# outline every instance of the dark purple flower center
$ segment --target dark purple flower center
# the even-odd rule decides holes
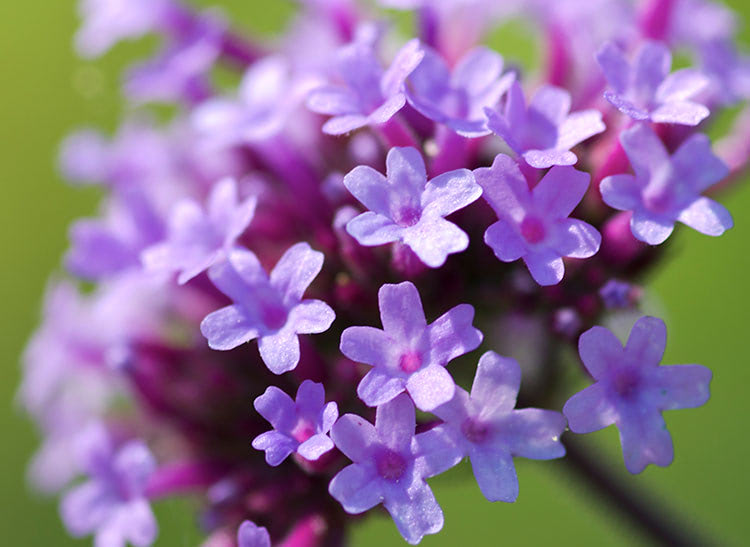
[[[270,329],[277,330],[281,328],[286,324],[288,313],[285,307],[279,304],[265,304],[261,311],[263,323]]]
[[[420,369],[423,363],[422,357],[420,353],[415,351],[410,351],[401,355],[399,362],[399,367],[403,372],[407,373],[411,373],[415,372]]]
[[[416,225],[419,221],[421,217],[421,211],[418,209],[410,206],[406,206],[399,209],[394,219],[398,225],[404,227],[408,227]]]
[[[376,456],[376,466],[378,474],[383,478],[387,480],[396,480],[402,477],[406,471],[407,466],[407,462],[402,455],[390,449],[385,449]]]
[[[475,418],[469,417],[461,424],[461,430],[465,437],[472,443],[479,444],[487,440],[490,430],[487,424]]]
[[[616,394],[625,399],[631,399],[637,395],[641,381],[641,376],[638,370],[633,367],[622,369],[615,374],[613,380],[612,385]]]
[[[546,230],[542,220],[532,216],[528,216],[522,220],[520,227],[520,232],[523,238],[529,243],[536,244],[545,239],[546,235]]]
[[[293,438],[300,443],[304,442],[314,435],[316,430],[313,424],[308,421],[304,419],[300,419],[291,433]]]

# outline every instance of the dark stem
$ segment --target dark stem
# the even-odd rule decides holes
[[[616,511],[636,525],[657,544],[676,546],[705,546],[715,544],[701,535],[695,528],[683,519],[678,519],[675,514],[644,492],[636,489],[618,479],[610,469],[600,463],[601,459],[592,454],[591,448],[576,440],[569,432],[562,437],[567,453],[563,461],[573,473],[584,480],[587,487],[600,496]]]

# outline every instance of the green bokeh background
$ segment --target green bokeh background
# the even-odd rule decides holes
[[[35,2],[0,1],[0,168],[3,181],[0,241],[3,261],[0,396],[0,544],[11,546],[61,546],[90,544],[90,540],[75,541],[67,537],[57,516],[56,502],[33,495],[25,484],[25,466],[37,442],[31,426],[12,401],[19,381],[19,355],[39,316],[40,299],[48,276],[59,267],[70,220],[94,212],[97,192],[72,189],[61,181],[55,169],[56,146],[69,129],[85,124],[114,129],[121,107],[118,91],[119,71],[133,56],[153,44],[120,47],[102,61],[93,64],[76,59],[70,46],[76,23],[73,0]],[[718,240],[684,229],[678,231],[666,265],[647,283],[653,297],[662,304],[670,333],[665,363],[699,362],[713,368],[712,399],[704,408],[668,413],[667,421],[676,443],[676,460],[668,469],[651,467],[638,477],[625,476],[614,428],[588,436],[631,484],[650,490],[655,498],[677,509],[692,524],[698,524],[720,544],[750,544],[748,457],[750,453],[748,423],[750,370],[747,358],[750,294],[746,280],[750,269],[750,185],[745,182],[722,199],[734,215],[736,227]],[[447,518],[443,532],[422,542],[425,546],[486,545],[542,545],[554,542],[565,545],[627,545],[644,543],[644,537],[583,488],[558,462],[517,461],[522,494],[516,504],[490,504],[482,498],[465,464],[431,482]],[[279,26],[291,8],[284,1],[214,0],[227,9],[238,27],[266,33]],[[199,543],[189,506],[178,501],[158,505],[161,532],[158,546],[191,546]],[[403,545],[392,523],[381,516],[364,520],[353,533],[354,546]],[[524,34],[516,29],[495,40],[504,56],[529,58]],[[750,3],[734,0],[733,7],[750,21]]]

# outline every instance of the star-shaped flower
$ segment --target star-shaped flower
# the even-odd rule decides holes
[[[209,270],[209,277],[220,291],[232,299],[234,304],[211,313],[201,322],[201,331],[212,349],[229,350],[257,337],[261,358],[271,371],[278,374],[294,369],[299,362],[300,354],[298,334],[311,334],[325,332],[335,319],[335,312],[323,301],[310,299],[301,300],[305,290],[321,270],[324,258],[323,253],[312,250],[307,243],[297,243],[287,250],[268,276],[253,253],[242,249],[232,251],[226,261],[216,265]]]
[[[637,125],[621,133],[620,140],[636,175],[622,174],[607,177],[601,182],[600,189],[603,201],[617,210],[632,211],[631,228],[633,235],[638,239],[654,246],[665,241],[673,231],[675,222],[679,221],[706,235],[719,236],[734,225],[731,215],[722,205],[700,194],[704,191],[730,174],[727,166],[712,153],[710,141],[704,134],[694,134],[685,141],[671,157],[659,137],[647,125]]]
[[[577,161],[577,157],[570,149],[581,142],[605,130],[600,111],[592,109],[570,113],[571,101],[570,93],[564,89],[548,85],[539,88],[527,106],[520,83],[515,81],[510,88],[503,113],[497,110],[485,108],[487,119],[487,128],[502,138],[513,151],[522,157],[530,166],[541,169],[557,165],[574,165]]]
[[[382,503],[391,515],[399,531],[408,543],[417,544],[424,535],[437,533],[443,527],[443,513],[425,479],[440,473],[456,464],[459,460],[447,451],[445,458],[432,442],[422,444],[423,434],[415,435],[415,407],[405,393],[377,408],[375,426],[358,416],[351,414],[344,415],[334,425],[331,433],[336,447],[354,462],[336,475],[329,485],[329,493],[341,503],[345,511],[351,514],[362,513]]]
[[[407,99],[412,106],[429,119],[447,126],[460,135],[467,137],[478,137],[492,133],[486,126],[485,108],[494,108],[515,79],[515,72],[503,74],[503,59],[499,54],[485,47],[478,47],[465,54],[458,62],[452,72],[438,53],[430,48],[425,48],[425,55],[418,67],[411,74],[408,81],[412,88],[407,94]]]
[[[571,430],[577,433],[589,433],[616,423],[619,430],[626,468],[632,473],[639,473],[650,463],[665,467],[673,461],[672,440],[661,414],[663,410],[690,408],[703,405],[709,399],[709,385],[712,375],[709,369],[700,365],[659,366],[666,344],[666,326],[662,320],[652,317],[642,317],[635,324],[624,348],[617,338],[606,328],[596,326],[583,333],[579,340],[579,352],[584,365],[596,382],[570,398],[563,409]]]
[[[338,409],[335,402],[325,403],[325,392],[322,384],[306,380],[298,388],[296,402],[280,389],[273,386],[268,387],[264,394],[255,399],[254,406],[263,417],[270,422],[274,429],[257,436],[252,443],[253,448],[265,451],[267,464],[277,466],[293,452],[310,461],[314,461],[333,448],[333,443],[327,434],[338,417]]]
[[[566,426],[565,418],[558,412],[533,408],[514,410],[521,379],[521,368],[515,360],[503,357],[491,351],[481,356],[470,395],[459,386],[452,400],[432,411],[445,422],[425,434],[443,434],[453,442],[461,458],[468,455],[471,461],[475,477],[482,492],[489,501],[514,502],[518,495],[518,482],[513,461],[514,456],[543,460],[563,457],[565,450],[559,438]]]
[[[61,503],[61,513],[63,521],[71,534],[77,538],[94,533],[96,546],[119,546],[129,542],[138,547],[147,547],[155,541],[157,533],[157,523],[145,494],[146,484],[156,468],[156,464],[146,445],[138,440],[130,441],[118,449],[114,448],[108,435],[101,425],[91,427],[81,441],[80,449],[83,469],[88,473],[90,480],[73,488],[63,496]]]
[[[469,238],[459,227],[443,218],[478,199],[483,190],[476,184],[473,173],[465,168],[444,173],[427,182],[424,160],[415,148],[392,148],[387,155],[385,176],[368,166],[358,166],[344,177],[344,185],[358,200],[370,209],[348,222],[346,229],[361,245],[374,246],[399,241],[406,245],[427,265],[434,268],[443,266],[448,254],[460,252],[468,248]]]
[[[405,80],[421,61],[424,54],[417,38],[406,43],[396,55],[391,65],[387,70],[383,70],[374,51],[374,45],[368,40],[358,40],[342,48],[338,56],[337,71],[343,83],[339,85],[327,85],[314,89],[309,95],[307,104],[311,111],[334,116],[323,125],[323,132],[333,135],[340,135],[368,125],[380,125],[391,119],[406,104],[405,87]]]
[[[146,268],[153,271],[179,271],[178,283],[184,284],[227,256],[236,245],[237,240],[247,228],[253,217],[257,201],[255,196],[249,197],[239,203],[237,184],[234,179],[228,178],[217,183],[208,196],[206,210],[192,199],[186,199],[176,204],[170,215],[166,240],[150,247],[142,252],[141,258]]]
[[[562,257],[585,258],[592,256],[599,250],[601,236],[597,230],[584,221],[568,217],[582,199],[589,185],[589,175],[569,167],[554,166],[533,190],[529,190],[527,182],[515,161],[502,154],[496,157],[491,168],[481,168],[474,171],[478,183],[484,190],[483,196],[498,215],[498,221],[487,229],[484,236],[485,243],[490,246],[501,261],[510,262],[523,258],[533,278],[541,285],[555,285],[563,279],[564,265]]]
[[[373,366],[358,386],[357,394],[368,406],[380,406],[406,390],[420,410],[429,411],[450,400],[455,393],[455,382],[445,367],[451,360],[477,348],[483,339],[482,333],[472,326],[474,311],[472,306],[465,304],[454,307],[431,324],[427,325],[419,294],[415,286],[408,281],[396,285],[386,284],[380,288],[378,295],[383,330],[365,326],[348,327],[342,334],[340,348],[342,353],[354,361]]]
[[[597,54],[597,60],[612,90],[604,93],[605,98],[623,113],[638,121],[650,120],[656,123],[668,123],[695,126],[708,116],[710,112],[705,106],[690,100],[708,87],[709,79],[699,71],[692,69],[683,69],[670,74],[672,60],[670,50],[661,43],[648,41],[643,45],[631,63],[620,48],[612,42],[606,42]]]

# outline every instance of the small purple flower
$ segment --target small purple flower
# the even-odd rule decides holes
[[[270,537],[266,527],[259,527],[251,521],[245,519],[238,528],[237,537],[237,541],[238,547],[271,547]]]
[[[357,389],[358,396],[369,406],[380,406],[406,390],[420,410],[429,411],[450,400],[455,393],[455,382],[445,367],[451,360],[477,348],[481,343],[483,337],[481,332],[472,326],[474,308],[467,304],[456,306],[428,326],[424,314],[419,294],[415,286],[410,281],[397,284],[385,284],[379,289],[378,298],[383,330],[366,326],[349,327],[342,333],[340,348],[342,353],[354,361],[374,366],[361,381]]]
[[[669,49],[663,44],[656,42],[647,42],[641,47],[632,63],[628,61],[621,49],[612,42],[606,42],[597,54],[597,60],[612,90],[604,93],[605,98],[621,112],[638,121],[650,120],[656,123],[670,123],[694,126],[710,115],[708,108],[691,100],[708,86],[710,80],[699,71],[692,69],[683,69],[670,74],[672,59]]]
[[[457,388],[453,399],[437,408],[432,412],[446,422],[425,434],[443,434],[453,442],[460,455],[459,459],[469,455],[475,476],[482,492],[489,501],[514,502],[518,495],[518,482],[513,461],[514,456],[545,460],[564,456],[565,450],[559,438],[566,426],[565,418],[558,412],[533,408],[514,410],[521,379],[521,368],[514,359],[502,357],[491,351],[484,354],[480,359],[470,396],[463,388]]]
[[[698,365],[659,366],[666,344],[666,326],[662,320],[652,317],[642,317],[635,324],[624,348],[617,338],[606,328],[596,326],[583,333],[579,340],[579,353],[586,368],[596,382],[570,398],[562,409],[569,422],[570,429],[577,433],[590,433],[616,423],[619,430],[626,468],[632,473],[639,473],[650,463],[665,467],[673,461],[673,447],[671,438],[661,414],[665,410],[697,407],[702,405],[709,399],[709,385],[712,375],[708,368]]]
[[[615,279],[611,279],[599,289],[599,294],[606,307],[610,309],[619,309],[631,307],[637,300],[640,292],[638,288],[629,283]]]
[[[719,236],[734,225],[731,215],[722,205],[700,194],[709,187],[725,178],[729,173],[727,166],[712,153],[710,141],[704,134],[695,134],[689,137],[671,157],[659,137],[647,125],[637,125],[621,133],[620,140],[636,175],[622,174],[607,177],[601,182],[600,189],[604,202],[615,209],[634,212],[630,223],[633,236],[651,245],[657,245],[665,241],[673,231],[675,222],[679,221],[706,235]]]
[[[304,292],[323,267],[324,254],[313,250],[307,243],[297,243],[287,250],[268,276],[255,255],[248,250],[238,249],[229,253],[228,260],[209,269],[209,276],[218,289],[233,300],[234,304],[211,313],[202,322],[200,328],[210,347],[217,350],[229,350],[257,337],[261,357],[270,370],[278,375],[295,368],[299,361],[300,353],[298,334],[312,334],[324,332],[329,328],[335,317],[334,311],[322,300],[301,300]]]
[[[254,407],[275,428],[256,437],[252,443],[253,448],[265,451],[267,464],[277,466],[293,452],[310,461],[314,461],[333,448],[333,443],[327,434],[338,417],[338,409],[335,402],[325,403],[325,392],[322,384],[306,380],[298,388],[295,402],[285,392],[274,386],[269,386],[264,394],[255,399]]]
[[[411,91],[407,93],[407,99],[412,106],[429,119],[447,126],[460,135],[467,137],[478,137],[492,133],[486,126],[485,108],[494,108],[516,78],[514,71],[503,75],[503,58],[497,53],[485,47],[478,47],[465,54],[458,62],[452,72],[438,53],[430,48],[425,48],[425,55],[418,67],[412,72],[408,80],[411,85]]]
[[[225,259],[253,218],[257,200],[254,195],[238,203],[238,189],[235,179],[228,178],[216,183],[207,199],[206,211],[193,199],[186,199],[176,204],[169,218],[167,239],[144,250],[140,255],[146,270],[159,271],[179,271],[178,283],[184,284],[216,263]]]
[[[503,113],[497,110],[485,108],[487,119],[487,128],[502,138],[513,151],[522,157],[530,166],[541,169],[557,165],[574,165],[577,161],[577,156],[569,149],[606,129],[600,112],[592,109],[570,113],[571,101],[570,93],[564,89],[548,85],[539,88],[527,106],[520,84],[516,81],[511,85]]]
[[[399,531],[407,542],[417,545],[424,535],[437,533],[443,526],[443,513],[424,479],[439,474],[460,461],[450,451],[444,452],[432,442],[421,442],[428,439],[422,434],[415,436],[415,413],[414,406],[407,395],[403,394],[377,408],[375,426],[357,415],[345,414],[334,425],[331,433],[336,447],[354,462],[336,475],[329,484],[329,492],[350,515],[362,513],[382,503],[391,515]]]
[[[541,285],[554,285],[562,280],[564,273],[563,257],[588,258],[599,250],[601,236],[597,230],[584,221],[568,217],[582,199],[589,185],[589,175],[568,166],[552,168],[533,190],[529,190],[527,182],[515,161],[501,153],[495,159],[491,168],[481,168],[474,171],[478,183],[484,190],[483,196],[498,215],[498,220],[487,229],[484,236],[485,243],[493,249],[497,258],[504,262],[512,262],[522,257],[533,278]]]
[[[405,44],[396,55],[391,65],[387,70],[383,70],[375,54],[373,44],[365,40],[356,41],[342,48],[339,53],[337,66],[339,75],[344,85],[326,85],[315,89],[309,94],[307,104],[309,109],[315,112],[334,116],[323,125],[323,132],[333,135],[340,135],[368,125],[380,125],[391,119],[406,104],[405,87],[405,80],[420,63],[424,55],[418,40],[414,39]]]
[[[157,523],[145,494],[146,484],[157,467],[154,459],[145,444],[139,440],[129,441],[116,451],[104,429],[100,424],[89,429],[81,442],[81,453],[83,467],[90,477],[89,481],[73,488],[62,497],[60,510],[64,524],[73,536],[80,537],[94,533],[96,547],[119,547],[129,542],[138,547],[147,547],[155,541],[157,534]]]
[[[346,229],[361,245],[374,246],[399,241],[408,246],[428,266],[437,268],[443,265],[448,254],[460,252],[468,248],[469,238],[459,227],[443,218],[480,198],[482,190],[476,183],[471,171],[464,169],[446,172],[428,182],[424,162],[419,152],[413,148],[392,148],[386,156],[386,177],[369,166],[358,166],[344,177],[344,185],[358,200],[370,209],[348,222]]]

